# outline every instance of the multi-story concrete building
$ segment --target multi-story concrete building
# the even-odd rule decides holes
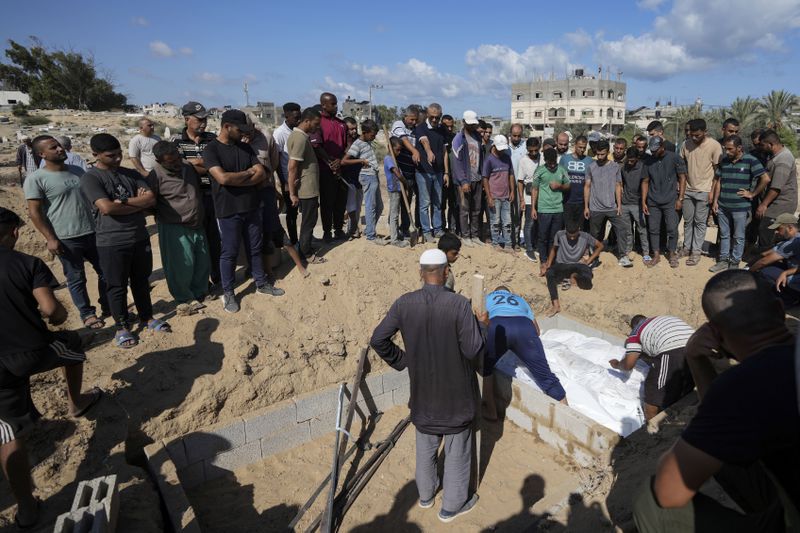
[[[601,72],[596,76],[586,75],[582,69],[576,69],[564,79],[557,79],[553,76],[548,79],[540,79],[512,85],[511,104],[511,122],[525,124],[533,130],[543,131],[560,123],[585,123],[593,130],[615,133],[622,129],[625,123],[626,93],[626,84],[618,79],[612,80]]]

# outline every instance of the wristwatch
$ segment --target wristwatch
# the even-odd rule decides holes
[[[128,197],[126,196],[124,196],[120,198],[120,200],[121,204],[126,205],[128,202]]]

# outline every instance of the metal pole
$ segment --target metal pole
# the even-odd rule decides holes
[[[331,480],[328,500],[327,513],[324,532],[328,533],[332,533],[333,515],[333,506],[336,489],[338,482],[339,464],[339,451],[340,429],[340,424],[344,392],[344,385],[342,382],[339,391],[335,427],[335,442],[333,452],[333,457],[331,473]]]

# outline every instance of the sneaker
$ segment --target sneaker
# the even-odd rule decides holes
[[[526,251],[525,253],[525,257],[529,259],[529,260],[533,262],[537,262],[537,259],[536,252],[532,250],[530,251]]]
[[[468,237],[462,237],[461,240],[462,245],[466,246],[471,247],[475,244],[474,243],[472,239]]]
[[[383,240],[375,238],[371,239],[368,238],[367,241],[369,243],[381,246],[386,246],[387,242]]]
[[[240,311],[240,307],[233,293],[225,293],[222,297],[222,301],[224,310],[229,313],[236,313]]]
[[[436,243],[436,241],[435,237],[433,233],[425,233],[424,236],[424,241],[428,243]]]
[[[650,255],[644,255],[643,257],[643,261],[644,263],[648,263],[652,261],[652,259]]]
[[[620,257],[618,264],[622,267],[629,268],[633,266],[633,264],[629,257],[625,256],[624,255],[621,259]]]
[[[275,287],[270,283],[266,283],[256,289],[256,292],[260,294],[275,296],[281,296],[285,294],[285,290]]]
[[[731,260],[730,262],[729,260],[729,265],[728,269],[733,269],[731,270],[739,269],[740,267],[740,262]]]
[[[432,507],[433,507],[435,500],[435,496],[427,500],[424,500],[420,499],[418,503],[418,506],[423,509],[428,509]]]
[[[439,230],[434,233],[434,236],[437,240],[445,235],[445,232],[441,230]]]
[[[391,242],[392,245],[400,248],[404,248],[409,247],[409,243],[407,241],[401,240],[397,240]]]
[[[459,516],[467,513],[473,509],[476,505],[478,501],[479,497],[477,494],[473,494],[471,498],[457,511],[452,512],[444,509],[441,509],[438,515],[440,521],[446,523],[450,522]]]

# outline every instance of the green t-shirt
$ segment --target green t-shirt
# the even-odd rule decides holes
[[[539,190],[537,205],[537,211],[541,213],[550,214],[559,213],[563,213],[563,190],[553,191],[549,186],[552,181],[562,185],[566,184],[570,184],[569,176],[564,167],[558,166],[552,171],[543,164],[538,167],[534,175],[532,183],[532,187]]]
[[[58,239],[71,239],[95,233],[95,226],[90,203],[81,190],[81,176],[85,173],[82,168],[68,164],[65,171],[52,171],[42,168],[29,175],[24,181],[23,188],[26,200],[39,200],[43,202],[45,213]]]

